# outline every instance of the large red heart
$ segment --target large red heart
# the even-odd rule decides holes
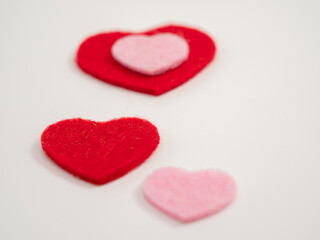
[[[160,75],[154,76],[148,76],[133,71],[119,64],[111,55],[111,48],[115,41],[124,36],[135,34],[127,32],[112,32],[99,34],[88,38],[79,47],[76,60],[79,66],[82,70],[103,81],[129,89],[155,95],[159,95],[168,91],[182,84],[187,81],[199,72],[213,59],[216,49],[214,42],[208,35],[195,29],[179,26],[171,25],[154,29],[140,34],[151,35],[159,33],[174,33],[184,38],[189,43],[189,58],[178,67]]]
[[[51,159],[61,167],[72,174],[92,183],[100,185],[119,178],[145,161],[156,148],[159,143],[160,138],[156,127],[149,122],[145,120],[137,118],[126,118],[116,119],[106,122],[96,122],[77,118],[79,119],[67,119],[48,126],[42,134],[41,138],[42,148]]]

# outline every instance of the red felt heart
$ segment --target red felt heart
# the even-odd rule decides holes
[[[98,185],[107,183],[122,176],[142,163],[147,159],[156,148],[159,143],[160,138],[156,127],[149,122],[145,120],[137,118],[124,118],[116,119],[106,122],[96,122],[77,118],[64,120],[48,126],[42,134],[41,138],[42,148],[51,159],[61,167],[72,174],[84,180]]]
[[[155,95],[159,95],[168,91],[182,84],[187,81],[200,71],[213,59],[216,49],[214,42],[208,35],[195,29],[179,26],[170,25],[142,33],[146,35],[153,35],[159,33],[174,33],[184,38],[189,43],[189,55],[188,59],[176,68],[157,76],[148,76],[133,71],[119,64],[111,55],[111,48],[115,41],[124,36],[131,35],[135,33],[123,32],[112,32],[99,34],[88,38],[79,47],[76,60],[79,66],[82,70],[103,81],[129,89]]]

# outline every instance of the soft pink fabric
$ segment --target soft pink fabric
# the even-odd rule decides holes
[[[215,213],[228,206],[233,200],[236,194],[236,185],[231,176],[224,172],[217,170],[206,170],[194,172],[188,172],[182,169],[170,167],[157,170],[146,178],[143,188],[145,196],[151,204],[172,217],[183,222],[188,222],[200,219]]]
[[[188,58],[189,52],[189,46],[185,39],[173,33],[160,33],[152,36],[142,35],[131,35],[123,37],[116,41],[112,47],[111,52],[114,59],[124,66],[134,71],[147,75],[158,75],[163,73],[178,66]]]

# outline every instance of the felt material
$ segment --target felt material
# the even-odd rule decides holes
[[[188,172],[182,169],[170,167],[157,170],[146,178],[143,187],[145,197],[147,198],[149,202],[162,211],[172,217],[183,222],[191,222],[206,217],[223,209],[231,203],[235,197],[236,193],[236,185],[233,179],[226,173],[216,170],[206,170],[195,172]]]
[[[100,185],[119,178],[145,161],[156,148],[159,143],[160,138],[156,127],[149,122],[145,120],[137,118],[124,118],[116,119],[106,122],[96,122],[77,118],[75,119],[69,119],[57,122],[47,127],[42,134],[41,138],[42,148],[51,159],[61,167],[72,174],[91,183]]]
[[[187,81],[200,71],[213,59],[216,49],[213,40],[206,34],[198,30],[180,26],[171,25],[154,29],[140,34],[151,35],[162,33],[173,33],[183,38],[188,42],[189,48],[189,55],[187,60],[177,67],[160,75],[154,76],[148,76],[138,73],[127,68],[118,63],[111,55],[111,48],[115,42],[122,37],[134,34],[129,32],[115,32],[103,33],[92,36],[85,40],[80,46],[78,50],[76,60],[80,68],[87,73],[105,82],[129,89],[149,94],[158,95],[162,94],[182,84]]]
[[[118,39],[112,46],[111,52],[114,59],[124,66],[134,71],[147,75],[158,75],[175,68],[188,58],[189,52],[189,47],[187,42],[182,38],[175,34],[169,33],[160,33],[151,36],[141,35],[131,35]]]

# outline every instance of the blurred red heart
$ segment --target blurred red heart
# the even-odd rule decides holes
[[[97,34],[86,39],[79,47],[76,60],[81,69],[91,75],[101,80],[114,85],[137,91],[154,95],[160,95],[182,84],[190,79],[199,72],[213,59],[216,49],[214,42],[208,35],[198,30],[180,26],[172,25],[158,28],[139,34],[152,35],[159,33],[173,33],[185,39],[189,45],[189,56],[187,60],[183,62],[180,66],[157,76],[148,76],[133,71],[121,65],[111,56],[111,48],[115,41],[122,37],[135,34],[128,32],[113,32]]]

